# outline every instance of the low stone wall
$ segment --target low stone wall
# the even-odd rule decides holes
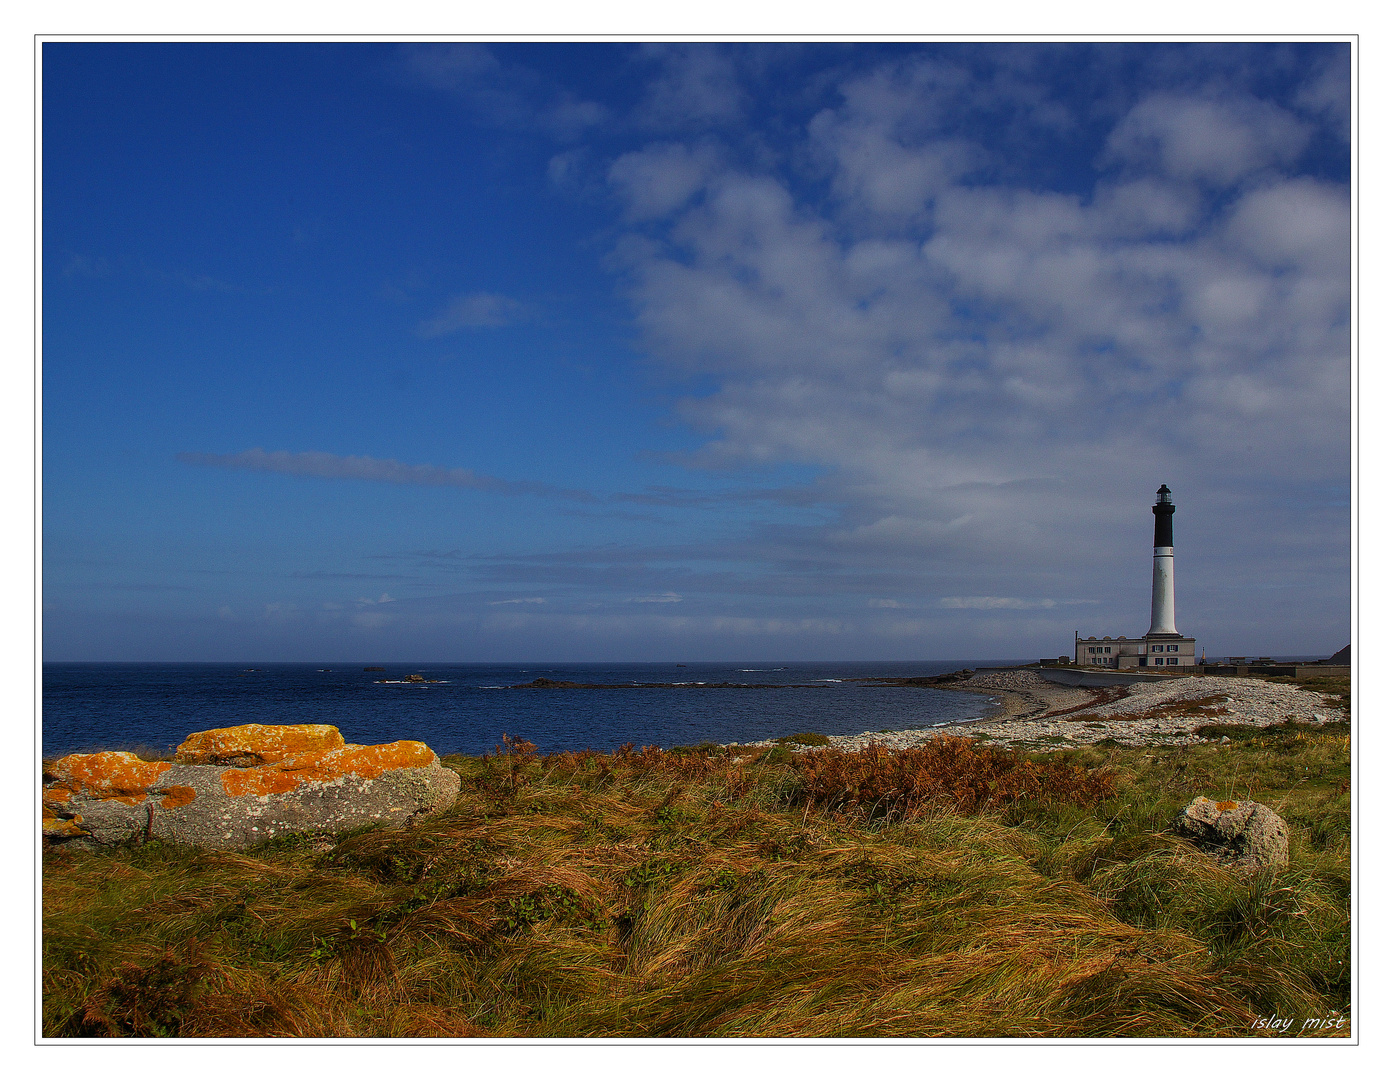
[[[1060,667],[1041,667],[1038,673],[1045,679],[1060,685],[1101,687],[1130,685],[1140,683],[1157,682],[1176,677],[1169,674],[1156,674],[1070,668]]]

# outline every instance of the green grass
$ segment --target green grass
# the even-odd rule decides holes
[[[794,745],[806,747],[827,746],[830,742],[829,737],[823,734],[811,732],[802,732],[780,737],[774,741],[779,745],[784,746]]]
[[[714,748],[535,757],[518,741],[511,756],[446,759],[464,780],[455,808],[412,829],[365,829],[325,847],[295,836],[244,854],[200,852],[153,842],[101,853],[49,851],[44,858],[43,1029],[47,1036],[561,1037],[936,1037],[1274,1036],[1251,1026],[1260,1016],[1319,1017],[1349,1009],[1349,738],[1343,731],[1293,726],[1230,734],[1230,741],[1175,749],[1086,747],[1031,755],[954,750],[963,782],[933,784],[906,766],[823,750],[733,763],[739,752]],[[1167,833],[1169,819],[1196,794],[1262,800],[1291,823],[1291,866],[1250,875],[1222,867]],[[852,775],[865,798],[832,797],[829,782]]]

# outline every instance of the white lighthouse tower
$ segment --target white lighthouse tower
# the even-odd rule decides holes
[[[1152,583],[1151,624],[1146,637],[1179,637],[1175,624],[1173,517],[1175,511],[1169,488],[1164,484],[1157,490],[1157,499],[1152,511],[1155,516]]]
[[[1181,669],[1194,669],[1196,665],[1195,638],[1183,637],[1176,629],[1175,606],[1173,524],[1175,509],[1169,487],[1161,485],[1152,509],[1154,517],[1151,614],[1150,628],[1142,638],[1115,637],[1083,638],[1075,633],[1075,665],[1125,669],[1173,669],[1174,674],[1181,674]]]

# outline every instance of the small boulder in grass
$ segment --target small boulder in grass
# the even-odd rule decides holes
[[[138,839],[161,839],[207,848],[237,851],[288,833],[331,834],[369,824],[400,825],[453,804],[461,782],[424,743],[407,740],[375,746],[348,745],[336,728],[326,725],[245,725],[192,734],[177,750],[175,762],[147,762],[125,751],[68,755],[54,763],[44,788],[43,834],[49,843],[93,848]]]
[[[1213,800],[1198,795],[1172,822],[1173,830],[1222,860],[1246,868],[1287,866],[1289,830],[1285,820],[1265,805],[1253,801]]]

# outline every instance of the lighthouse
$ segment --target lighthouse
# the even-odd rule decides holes
[[[1181,674],[1183,669],[1193,670],[1196,666],[1195,638],[1181,636],[1176,627],[1175,610],[1173,519],[1175,508],[1170,489],[1164,484],[1157,490],[1155,503],[1151,508],[1154,519],[1152,566],[1151,626],[1143,637],[1081,637],[1075,632],[1075,665],[1122,669],[1168,669],[1168,673]]]
[[[1175,624],[1173,517],[1175,509],[1169,488],[1164,484],[1157,490],[1157,499],[1151,510],[1155,517],[1153,550],[1151,624],[1146,637],[1179,636]]]

